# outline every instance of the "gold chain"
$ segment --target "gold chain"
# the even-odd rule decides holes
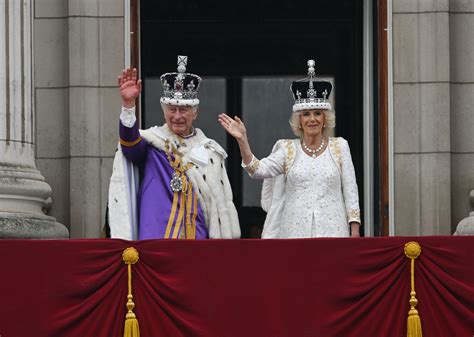
[[[165,142],[165,151],[168,160],[173,169],[178,172],[183,173],[192,167],[194,164],[191,162],[188,163],[183,167],[177,151],[173,148],[172,148],[170,152],[170,147],[169,142],[167,139]],[[171,157],[171,152],[174,156],[175,158],[173,161]]]
[[[191,162],[183,166],[181,160],[180,156],[177,151],[173,147],[170,151],[170,145],[167,139],[165,142],[165,152],[167,156],[168,161],[170,165],[174,170],[174,172],[170,184],[171,187],[174,192],[181,192],[186,193],[188,190],[188,180],[184,172],[191,168],[194,164]],[[172,152],[174,156],[174,160],[170,157]]]

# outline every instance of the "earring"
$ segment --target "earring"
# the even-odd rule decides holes
[[[323,128],[326,128],[326,124],[323,124]]]
[[[303,126],[299,125],[298,128],[301,129],[302,127]]]

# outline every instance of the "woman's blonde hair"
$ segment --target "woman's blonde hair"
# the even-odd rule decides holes
[[[295,135],[299,137],[303,137],[303,129],[301,128],[300,119],[300,113],[305,110],[301,110],[299,111],[293,112],[289,121],[289,123]],[[322,110],[324,114],[326,128],[334,128],[335,126],[335,118],[336,120],[335,111],[333,110]]]

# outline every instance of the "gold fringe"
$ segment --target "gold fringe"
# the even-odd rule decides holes
[[[128,293],[126,306],[128,310],[125,321],[124,332],[124,337],[140,337],[139,326],[138,320],[135,315],[133,311],[135,305],[133,301],[132,288],[132,264],[138,263],[139,256],[138,252],[134,247],[129,247],[124,250],[122,257],[124,262],[127,266],[128,272]]]
[[[411,286],[410,299],[409,301],[410,305],[410,309],[408,313],[407,328],[407,337],[422,337],[422,333],[421,320],[417,310],[415,308],[418,303],[418,301],[415,296],[416,296],[415,287],[415,260],[421,253],[421,249],[420,245],[416,242],[412,241],[405,244],[404,252],[407,257],[411,259]]]

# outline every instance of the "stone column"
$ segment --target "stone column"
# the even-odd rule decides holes
[[[68,231],[63,225],[57,222],[55,218],[45,215],[43,209],[50,200],[51,189],[35,165],[34,105],[32,87],[33,68],[32,57],[32,0],[0,0],[0,238],[63,238],[68,237]]]
[[[474,27],[474,2],[469,0],[450,0],[450,56],[451,78],[450,90],[451,96],[450,104],[451,116],[451,154],[452,160],[451,164],[452,198],[451,202],[453,231],[456,224],[472,210],[467,196],[474,187],[474,144],[473,140],[474,120],[474,39],[472,34]]]
[[[393,113],[394,119],[395,235],[451,235],[451,163],[450,142],[452,133],[450,119],[450,51],[449,6],[447,1],[403,0],[393,0]]]
[[[89,1],[70,1],[68,6],[69,20],[69,92],[70,154],[71,158],[70,167],[70,232],[72,238],[91,238],[100,237],[104,223],[109,181],[112,170],[112,165],[118,140],[118,127],[121,104],[117,83],[117,78],[124,66],[124,37],[123,1],[87,0]]]

